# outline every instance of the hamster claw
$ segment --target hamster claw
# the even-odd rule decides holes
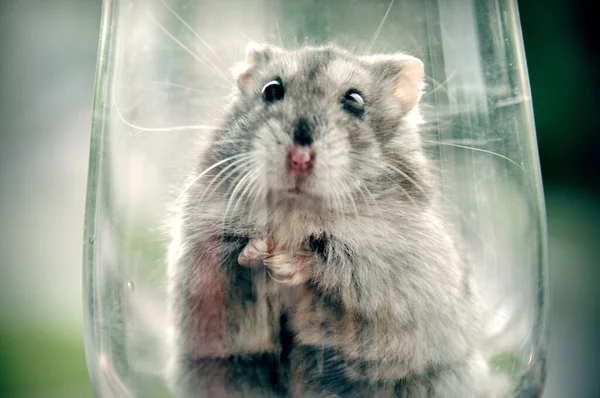
[[[305,282],[308,278],[308,268],[305,259],[285,253],[280,253],[263,260],[263,262],[267,269],[268,274],[276,283],[295,286]]]
[[[290,278],[287,276],[283,278],[280,279],[276,278],[267,268],[267,273],[272,280],[278,283],[283,284],[289,284],[289,282]]]
[[[251,239],[241,252],[238,257],[238,264],[246,266],[259,266],[263,264],[263,260],[270,256],[274,248],[274,244],[272,240],[268,238],[255,238]]]

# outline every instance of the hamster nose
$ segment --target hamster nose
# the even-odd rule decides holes
[[[301,117],[297,122],[293,135],[294,142],[296,145],[305,146],[311,145],[313,142],[312,138],[309,124],[307,120]]]
[[[290,149],[288,153],[288,165],[289,169],[297,171],[306,172],[310,171],[313,168],[314,164],[315,155],[313,150],[308,147],[304,146],[299,146],[294,145]]]

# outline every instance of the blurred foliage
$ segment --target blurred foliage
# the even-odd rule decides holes
[[[67,335],[45,332],[41,325],[17,329],[5,324],[0,327],[0,397],[53,397],[60,398],[73,397],[82,398],[93,397],[89,384],[83,349],[83,343],[79,334]]]

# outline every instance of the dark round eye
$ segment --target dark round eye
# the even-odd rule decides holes
[[[361,117],[364,113],[364,104],[365,106],[364,100],[360,93],[356,90],[352,89],[347,91],[343,98],[341,102],[345,111],[357,117]]]
[[[282,83],[280,78],[276,78],[268,82],[263,86],[262,90],[262,94],[264,101],[268,103],[272,103],[283,99],[285,91]]]

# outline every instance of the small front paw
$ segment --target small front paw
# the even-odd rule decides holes
[[[274,249],[274,244],[272,240],[268,238],[254,238],[249,241],[238,256],[238,261],[240,265],[251,266],[258,266],[263,265],[263,260],[264,260],[271,255]]]
[[[308,258],[307,256],[300,254],[293,255],[289,253],[281,252],[273,255],[267,258],[263,261],[271,278],[276,282],[281,284],[294,286],[305,282],[308,278],[309,273]]]

